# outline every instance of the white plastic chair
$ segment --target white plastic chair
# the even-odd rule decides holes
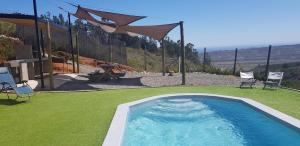
[[[254,73],[252,72],[240,72],[240,76],[241,80],[240,88],[241,88],[245,85],[251,86],[249,87],[251,88],[255,85],[256,81],[254,77]]]
[[[267,79],[264,83],[264,90],[267,86],[272,87],[280,87],[281,85],[282,80],[283,78],[283,74],[285,73],[281,72],[270,72],[268,73],[268,77]]]

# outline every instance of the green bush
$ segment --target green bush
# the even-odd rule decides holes
[[[16,54],[15,53],[14,44],[13,44],[14,42],[9,39],[4,37],[0,37],[0,60],[10,60],[15,59]]]

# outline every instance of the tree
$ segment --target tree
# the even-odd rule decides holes
[[[66,27],[67,24],[64,19],[64,18],[62,14],[58,14],[60,15],[57,17],[59,17],[59,21],[60,23],[59,24],[61,25],[65,25]]]

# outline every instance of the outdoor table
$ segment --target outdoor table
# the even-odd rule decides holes
[[[114,67],[118,66],[115,64],[103,64],[99,66],[104,70],[104,71],[103,75],[99,78],[102,79],[118,79],[119,77],[115,75],[113,71]]]

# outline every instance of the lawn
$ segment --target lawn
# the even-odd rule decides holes
[[[275,90],[262,90],[261,88],[253,89],[242,89],[231,87],[166,87],[164,88],[154,88],[132,89],[113,90],[86,92],[75,92],[61,93],[39,92],[28,102],[20,102],[7,101],[4,94],[0,94],[0,145],[4,145],[45,146],[51,145],[60,146],[88,146],[93,145],[100,146],[104,139],[117,105],[124,103],[155,95],[171,93],[210,93],[228,95],[251,98],[294,117],[300,119],[300,93],[298,92],[281,89]]]

